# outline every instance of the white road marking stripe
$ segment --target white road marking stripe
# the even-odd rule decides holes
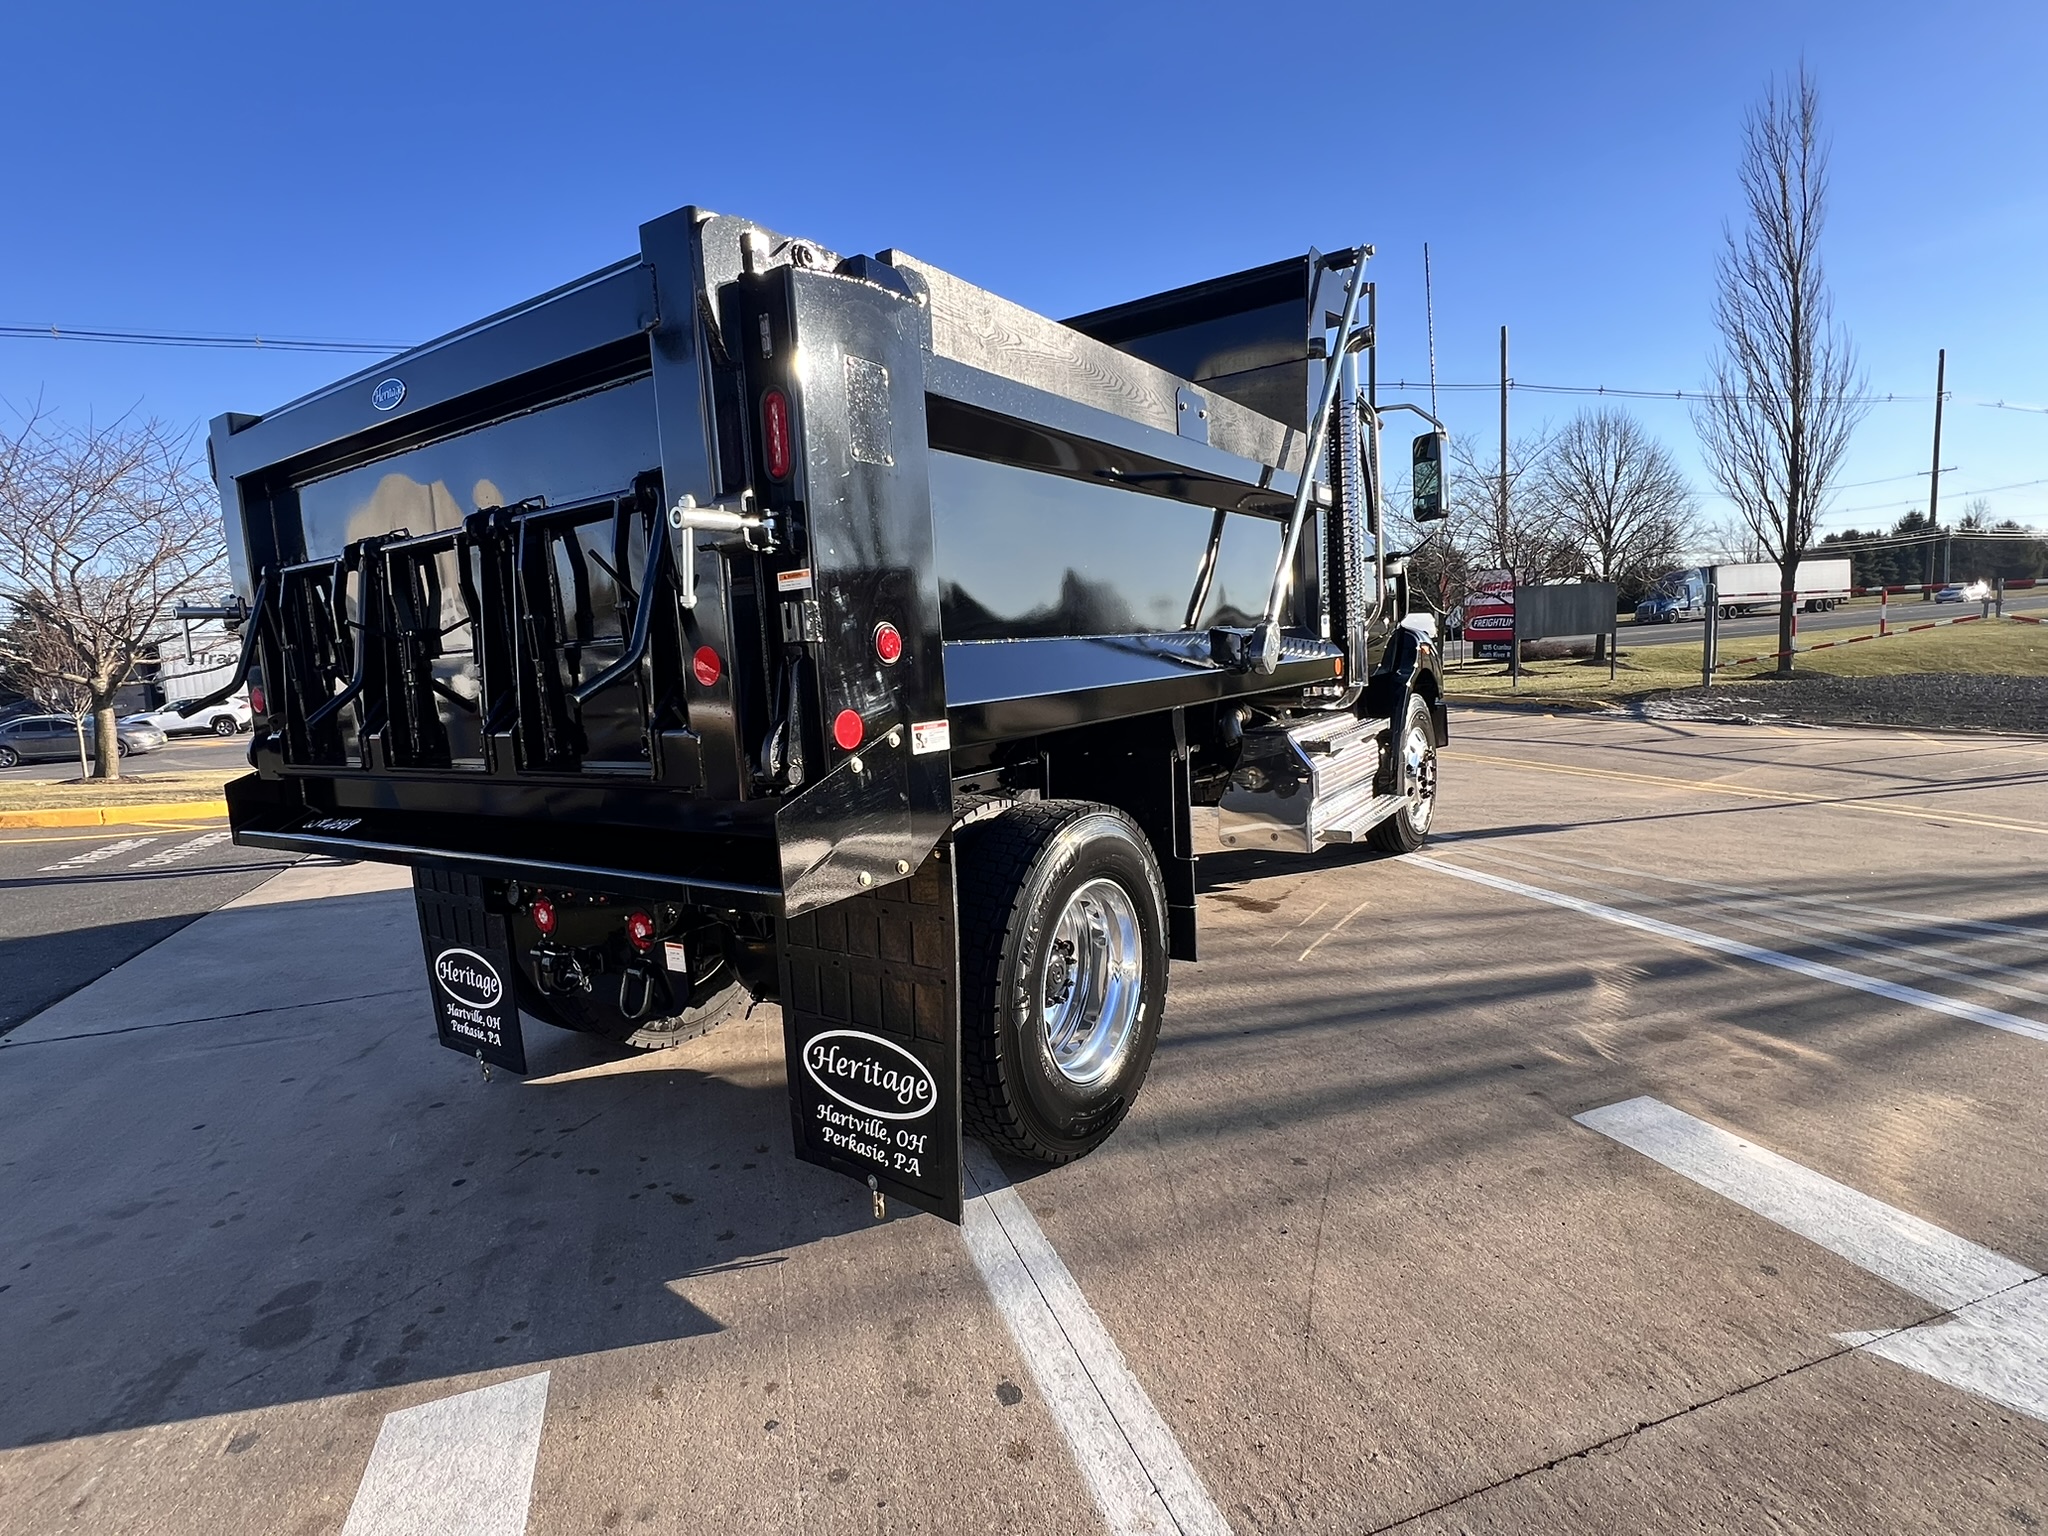
[[[1770,910],[1759,902],[1741,902],[1699,893],[1686,897],[1653,896],[1618,883],[1552,870],[1493,848],[1487,855],[1490,861],[1532,873],[1543,873],[1588,890],[1618,895],[1652,907],[1727,919],[1772,936],[1796,940],[1806,947],[1857,958],[2025,1001],[2048,1003],[2048,994],[1969,972],[1993,972],[2034,980],[2034,972],[1899,939],[1887,934],[1848,927],[1841,918],[1808,917]],[[1929,955],[1947,963],[1938,966],[1905,957],[1909,954]],[[1824,932],[1839,938],[1817,937]]]
[[[2042,1041],[2048,1041],[2048,1025],[2042,1022],[1819,962],[1811,961],[1704,931],[1681,926],[1430,857],[1410,855],[1411,864],[1672,940],[1787,970],[1808,977]]]
[[[341,1536],[522,1536],[526,1526],[550,1377],[546,1371],[387,1414]]]
[[[146,869],[169,866],[193,856],[228,840],[232,835],[230,831],[222,830],[208,833],[150,855],[136,862],[131,868]]]
[[[1581,1113],[1574,1119],[1955,1316],[1941,1321],[1897,1330],[1835,1334],[1839,1341],[2048,1422],[2048,1279],[2014,1261],[1648,1096]]]
[[[44,867],[37,872],[59,872],[88,866],[125,853],[147,846],[156,841],[153,836],[120,840],[73,856],[59,863]]]
[[[967,1142],[964,1159],[972,1195],[965,1204],[963,1230],[969,1251],[1073,1454],[1112,1536],[1139,1533],[1227,1534],[1230,1527],[1074,1279],[1007,1178],[979,1143]]]
[[[2040,1277],[2008,1259],[1648,1096],[1581,1113],[1575,1120],[1821,1246],[1907,1292],[1949,1311]]]

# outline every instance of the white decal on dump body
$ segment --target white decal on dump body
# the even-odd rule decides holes
[[[950,751],[950,721],[942,720],[912,724],[912,748],[914,756]]]

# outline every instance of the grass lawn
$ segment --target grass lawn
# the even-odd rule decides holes
[[[1551,661],[1524,663],[1518,690],[1502,661],[1450,663],[1445,668],[1447,696],[1452,699],[1515,698],[1566,706],[1595,707],[1610,701],[1656,691],[1699,686],[1702,643],[1675,643],[1631,648],[1623,631],[1614,682],[1609,682],[1607,662]],[[1981,621],[1823,650],[1795,659],[1796,670],[1840,676],[1875,676],[1937,673],[2048,676],[2048,626],[2007,621]],[[1734,682],[1771,674],[1773,662],[1720,670],[1716,680]],[[1772,639],[1723,642],[1721,655],[1738,656],[1771,647]],[[1876,634],[1875,622],[1867,629],[1822,631],[1820,639],[1845,641],[1853,634]]]
[[[200,800],[219,798],[224,783],[249,771],[245,766],[230,769],[174,772],[125,771],[120,779],[112,782],[68,780],[61,781],[12,779],[0,781],[0,811],[50,810]]]

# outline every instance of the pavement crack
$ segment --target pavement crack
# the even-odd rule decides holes
[[[1316,1291],[1319,1276],[1320,1254],[1329,1195],[1334,1175],[1333,1165],[1327,1172],[1317,1213],[1312,1246],[1312,1259],[1307,1284],[1302,1335],[1302,1365],[1304,1405],[1310,1404],[1309,1385]],[[1299,1501],[1305,1494],[1306,1443],[1308,1432],[1308,1415],[1305,1411],[1297,1421],[1297,1463],[1296,1496]]]
[[[1858,1352],[1859,1346],[1844,1346],[1741,1386],[1679,1408],[1533,1466],[1470,1489],[1431,1506],[1390,1522],[1367,1528],[1364,1536],[1380,1536],[1442,1513],[1484,1495],[1553,1470],[1568,1463],[1623,1446],[1645,1432],[1653,1430]],[[1906,1326],[1917,1327],[1946,1319],[1950,1314],[1944,1313]]]
[[[418,988],[408,987],[346,996],[304,1003],[269,1006],[233,1012],[159,1021],[151,1023],[81,1032],[76,1034],[24,1040],[0,1039],[0,1048],[13,1049],[99,1039],[190,1025],[229,1021],[279,1013],[413,994]]]

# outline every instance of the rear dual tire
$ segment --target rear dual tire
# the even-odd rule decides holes
[[[964,1128],[997,1152],[1046,1164],[1064,1164],[1100,1146],[1122,1122],[1143,1083],[1155,1046],[1167,985],[1166,904],[1157,861],[1143,832],[1120,810],[1087,801],[1034,801],[959,828],[955,841],[959,887],[962,1105]]]
[[[686,1002],[680,1009],[652,1017],[628,1019],[613,1001],[617,978],[608,974],[597,977],[595,985],[605,991],[541,993],[528,976],[521,974],[517,997],[522,1010],[551,1025],[638,1050],[657,1050],[673,1047],[708,1034],[740,1010],[748,994],[722,957],[712,971],[695,979]]]

